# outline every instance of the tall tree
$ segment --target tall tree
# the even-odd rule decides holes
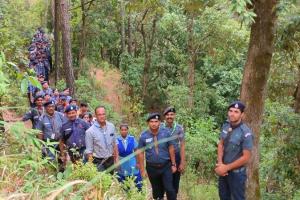
[[[274,45],[274,41],[275,23],[277,18],[276,13],[277,0],[254,0],[253,5],[254,11],[256,15],[255,20],[251,27],[251,32],[248,53],[243,75],[243,79],[241,89],[241,100],[246,103],[247,108],[245,112],[245,121],[253,131],[254,137],[254,141],[253,154],[248,169],[247,199],[260,199],[259,178],[259,139],[264,107],[267,80],[269,75],[270,68]]]
[[[83,71],[83,63],[85,55],[86,45],[86,13],[86,9],[85,4],[86,4],[85,0],[80,0],[81,14],[81,22],[82,22],[81,26],[80,41],[79,54],[78,58],[79,62],[79,74],[82,69]]]
[[[297,87],[296,91],[295,102],[295,106],[294,104],[295,111],[296,113],[300,113],[300,66],[299,64],[298,70],[298,74],[299,74]]]
[[[55,86],[59,79],[60,67],[60,30],[60,18],[59,20],[60,12],[59,10],[60,8],[59,0],[54,0],[54,55],[54,61],[55,79]]]
[[[120,3],[120,7],[121,23],[121,50],[123,54],[126,50],[125,43],[125,4],[124,0],[121,0]]]
[[[65,70],[65,75],[67,87],[70,89],[70,94],[73,95],[75,94],[74,73],[73,70],[72,61],[71,44],[70,35],[70,31],[69,12],[69,5],[66,0],[60,0],[61,21],[62,42],[63,52],[63,63]]]

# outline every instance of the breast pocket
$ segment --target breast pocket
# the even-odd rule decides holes
[[[230,149],[231,149],[235,150],[240,148],[241,141],[241,137],[238,135],[233,136],[232,139],[231,137],[229,141]]]

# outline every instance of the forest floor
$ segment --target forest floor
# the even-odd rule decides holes
[[[122,92],[124,88],[124,87],[121,81],[121,76],[120,72],[116,69],[111,69],[107,70],[98,68],[92,68],[91,73],[92,77],[96,78],[96,82],[99,87],[103,90],[105,95],[104,97],[104,101],[112,105],[114,111],[121,115],[122,113],[122,106],[124,102],[123,103],[122,96]]]

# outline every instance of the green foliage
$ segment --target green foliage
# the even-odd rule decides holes
[[[300,127],[300,118],[298,114],[293,113],[292,109],[276,102],[272,102],[268,101],[264,117],[264,121],[261,138],[261,155],[260,174],[262,182],[262,186],[266,188],[265,196],[277,196],[281,198],[291,199],[297,190],[299,190],[300,180],[298,174],[300,173],[299,168],[300,137],[299,133]]]
[[[189,123],[189,126],[185,127],[186,139],[186,151],[189,152],[187,155],[189,165],[194,167],[196,169],[199,176],[204,179],[210,179],[214,177],[214,173],[213,170],[215,165],[216,159],[216,147],[219,137],[218,132],[214,131],[215,124],[211,118],[200,118],[196,120]]]

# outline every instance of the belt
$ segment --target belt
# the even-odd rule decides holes
[[[171,162],[159,163],[154,163],[146,162],[146,166],[158,168],[161,168],[165,166]]]
[[[246,170],[246,167],[242,167],[232,170],[231,171],[235,173],[237,173],[242,172]]]
[[[94,162],[98,162],[102,163],[108,160],[113,158],[113,156],[109,156],[111,157],[103,158],[93,157],[94,161]]]

